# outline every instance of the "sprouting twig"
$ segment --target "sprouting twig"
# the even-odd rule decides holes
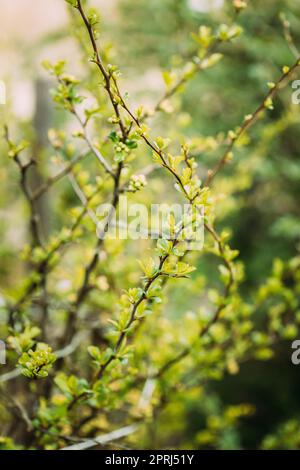
[[[289,47],[291,51],[295,58],[299,58],[300,54],[300,52],[295,43],[291,32],[290,23],[287,19],[284,13],[280,13],[279,17],[282,23],[284,36]]]
[[[32,241],[33,246],[43,246],[43,243],[40,231],[39,222],[39,215],[37,211],[34,198],[32,194],[29,186],[28,171],[31,166],[35,164],[35,160],[31,159],[25,164],[21,161],[18,150],[13,153],[13,160],[17,165],[19,169],[20,173],[20,184],[25,197],[28,203],[30,210],[30,225]],[[11,150],[14,146],[14,145],[10,139],[8,127],[6,125],[4,128],[4,136],[7,143]]]
[[[269,91],[262,101],[253,113],[246,116],[242,125],[232,137],[230,137],[229,143],[226,148],[223,154],[213,169],[208,171],[208,175],[205,181],[205,186],[210,186],[210,185],[215,177],[219,172],[226,164],[228,160],[230,154],[238,141],[243,134],[255,123],[257,119],[266,108],[266,104],[271,100],[278,91],[283,83],[287,81],[288,79],[299,66],[300,64],[300,57],[299,55],[296,61],[290,68],[289,67],[287,73],[285,70],[275,84],[274,83]]]

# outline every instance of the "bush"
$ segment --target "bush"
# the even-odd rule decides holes
[[[11,125],[5,127],[5,140],[9,162],[4,164],[7,209],[17,212],[19,221],[27,220],[29,242],[22,250],[22,259],[16,255],[7,227],[3,226],[2,269],[3,292],[1,333],[7,345],[7,368],[0,377],[2,404],[0,410],[4,432],[0,444],[3,449],[56,449],[65,447],[116,430],[126,443],[135,448],[236,448],[247,446],[241,426],[257,412],[252,400],[224,405],[214,386],[230,376],[238,376],[243,364],[272,361],[283,341],[297,339],[299,320],[300,261],[295,243],[289,257],[274,259],[272,271],[265,277],[256,266],[262,254],[258,251],[257,258],[248,260],[240,239],[235,239],[230,228],[239,229],[244,222],[242,209],[251,211],[241,200],[252,188],[256,201],[265,196],[261,181],[268,173],[259,160],[272,144],[272,138],[285,130],[286,124],[297,121],[287,100],[277,105],[277,97],[295,76],[300,62],[287,19],[282,19],[288,43],[296,57],[270,77],[256,105],[251,104],[240,123],[231,125],[233,118],[222,99],[203,102],[203,113],[209,115],[210,105],[223,114],[217,123],[216,114],[210,115],[209,134],[200,136],[197,128],[202,110],[184,96],[203,74],[206,90],[211,78],[228,70],[235,81],[240,76],[243,15],[255,15],[244,1],[234,0],[226,10],[227,23],[215,24],[213,16],[199,28],[193,15],[185,15],[187,4],[178,12],[171,1],[168,12],[180,16],[186,28],[192,24],[196,28],[181,47],[183,58],[173,57],[177,43],[167,43],[161,58],[169,69],[162,72],[166,90],[153,106],[136,106],[143,55],[137,55],[139,63],[131,85],[133,97],[127,93],[111,46],[97,39],[102,33],[97,12],[81,0],[68,0],[72,33],[79,44],[78,63],[83,56],[80,78],[73,76],[64,61],[42,63],[54,81],[53,100],[60,113],[56,128],[48,131],[49,144],[37,152],[34,137],[29,143],[15,137],[23,126],[11,133]],[[151,204],[184,204],[189,208],[188,219],[167,215],[157,240],[114,237],[110,222],[115,214],[123,216],[122,197],[131,207],[151,209]],[[264,436],[263,448],[286,446],[286,423],[275,436]],[[295,217],[285,214],[272,230],[280,234]],[[200,221],[204,230],[204,246],[191,238]],[[133,44],[130,37],[127,53],[132,68],[135,48],[143,49],[143,42]],[[267,178],[272,196],[277,191],[278,173]],[[17,177],[25,206],[15,207]],[[136,236],[145,220],[141,217],[131,222]],[[104,207],[107,217],[99,224],[99,209]],[[120,27],[118,33],[126,47],[126,31]],[[220,121],[232,127],[220,133]],[[260,234],[260,248],[269,244]]]

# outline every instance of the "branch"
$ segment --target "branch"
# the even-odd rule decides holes
[[[35,200],[42,196],[42,195],[50,189],[53,185],[71,172],[75,165],[82,161],[87,155],[86,153],[83,153],[73,158],[68,164],[64,166],[64,168],[55,175],[48,178],[45,183],[35,190],[35,191],[32,195],[33,200]]]
[[[80,124],[82,129],[84,139],[86,142],[91,151],[96,157],[105,170],[111,177],[115,179],[115,177],[116,177],[111,168],[104,157],[99,150],[95,147],[90,138],[87,131],[87,122],[82,121],[82,120],[78,112],[75,107],[72,107],[72,112],[75,116]]]
[[[118,429],[106,434],[98,436],[92,439],[88,439],[78,444],[66,447],[60,450],[83,450],[100,445],[104,445],[121,438],[126,437],[136,432],[141,426],[141,424],[133,424]],[[155,383],[152,378],[148,378],[145,383],[138,405],[138,407],[142,408],[146,406],[150,401],[153,395],[155,387]]]
[[[77,0],[77,8],[82,18],[88,32],[89,36],[92,46],[95,58],[94,57],[93,61],[98,67],[102,75],[104,80],[105,88],[107,92],[113,108],[122,134],[123,140],[125,143],[128,133],[125,125],[123,121],[119,110],[119,106],[115,99],[111,84],[111,75],[107,71],[102,61],[99,53],[97,44],[93,28],[88,19],[83,9],[81,0]]]
[[[9,148],[12,153],[12,157],[14,161],[17,165],[19,169],[20,173],[20,182],[22,190],[27,201],[30,209],[30,225],[32,241],[33,246],[43,246],[42,237],[41,239],[39,224],[39,215],[36,209],[35,200],[32,195],[29,185],[28,178],[28,171],[31,166],[35,164],[35,161],[31,159],[24,165],[21,160],[19,155],[20,151],[13,143],[10,139],[9,134],[8,128],[6,125],[4,128],[4,136]]]
[[[75,322],[77,313],[79,308],[86,298],[91,288],[90,284],[90,280],[91,276],[97,267],[99,259],[99,251],[104,241],[104,236],[109,225],[110,221],[110,217],[108,217],[103,231],[104,232],[102,237],[98,238],[97,242],[95,246],[93,255],[89,263],[85,266],[84,277],[82,283],[77,292],[76,298],[73,303],[69,312],[69,316],[63,337],[62,338],[63,341],[70,341],[75,332]],[[121,174],[123,167],[123,162],[119,163],[115,174],[114,181],[114,190],[113,192],[111,214],[115,210],[118,204],[120,195],[120,182]]]
[[[56,253],[64,246],[71,241],[75,232],[79,226],[82,220],[88,211],[89,202],[98,194],[98,188],[96,188],[91,195],[87,198],[82,211],[77,217],[73,224],[69,230],[70,233],[68,239],[60,239],[55,246],[51,249],[47,255],[46,259],[40,262],[35,271],[39,274],[44,272],[48,272],[54,268],[54,266],[51,262]],[[9,307],[10,314],[18,313],[24,304],[31,296],[41,285],[42,280],[33,280],[28,286],[23,294],[17,302],[13,305]]]
[[[213,169],[208,171],[208,175],[205,182],[205,186],[210,186],[210,185],[215,177],[219,172],[226,164],[233,149],[240,138],[256,121],[262,112],[266,109],[266,105],[271,101],[274,96],[278,91],[280,87],[292,74],[300,65],[300,56],[298,56],[297,61],[286,72],[284,69],[283,73],[276,83],[272,84],[270,90],[261,103],[252,114],[246,116],[244,121],[242,125],[235,134],[234,136],[230,137],[230,141],[224,152],[222,156],[216,165]]]
[[[100,445],[104,446],[104,445],[132,434],[138,430],[139,426],[138,424],[133,424],[116,430],[106,434],[98,436],[93,439],[88,439],[78,444],[76,444],[60,449],[63,450],[85,450],[95,446]]]
[[[300,54],[300,52],[296,45],[292,36],[291,30],[290,27],[290,23],[282,12],[279,16],[279,17],[282,23],[284,36],[289,47],[291,51],[295,58],[299,58]]]

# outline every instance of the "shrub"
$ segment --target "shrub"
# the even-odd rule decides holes
[[[237,429],[240,419],[256,412],[249,402],[224,407],[210,390],[211,384],[228,374],[237,375],[241,365],[250,359],[269,361],[281,339],[297,338],[299,318],[299,257],[283,261],[276,258],[272,272],[253,296],[243,293],[244,269],[238,251],[230,246],[230,231],[218,228],[218,215],[224,192],[234,199],[235,187],[224,188],[223,171],[231,172],[232,181],[239,181],[240,169],[231,162],[247,151],[253,126],[274,109],[276,95],[291,80],[300,64],[298,57],[267,83],[265,95],[233,129],[204,138],[184,134],[178,123],[179,105],[171,105],[195,77],[211,68],[217,69],[224,56],[238,43],[242,30],[237,22],[247,6],[243,1],[232,1],[231,15],[234,19],[215,27],[204,25],[192,33],[193,46],[181,70],[164,71],[165,93],[150,110],[142,106],[136,108],[123,88],[120,69],[112,63],[111,50],[99,40],[99,17],[83,0],[67,0],[72,16],[72,24],[84,58],[82,76],[78,78],[69,73],[65,61],[43,64],[54,80],[53,101],[70,119],[76,130],[50,129],[48,135],[56,171],[44,176],[39,186],[32,188],[32,175],[37,169],[46,174],[39,158],[32,158],[34,144],[16,140],[8,127],[4,128],[10,166],[18,169],[20,190],[24,197],[31,243],[24,246],[22,267],[17,263],[6,274],[4,302],[1,308],[5,321],[3,332],[7,339],[7,371],[0,377],[3,400],[9,409],[0,408],[5,431],[1,444],[3,448],[57,449],[70,445],[80,448],[78,442],[115,430],[133,446],[143,448],[159,446],[174,447],[234,448],[240,445]],[[176,202],[190,206],[194,218],[200,214],[205,230],[204,248],[199,251],[190,249],[190,234],[183,220],[167,219],[169,237],[162,236],[155,242],[151,239],[138,242],[109,236],[109,217],[96,235],[95,216],[99,205],[109,203],[112,213],[119,209],[120,198],[125,195],[130,203],[142,203],[148,207],[153,203]],[[53,221],[50,233],[43,234],[39,202],[46,196],[50,205]],[[189,430],[191,408],[200,416],[194,433]],[[211,151],[219,156],[201,160],[201,152]],[[157,424],[159,440],[147,431]],[[160,114],[168,121],[168,136],[164,131]],[[23,280],[14,279],[22,268]],[[262,445],[269,446],[270,436]]]

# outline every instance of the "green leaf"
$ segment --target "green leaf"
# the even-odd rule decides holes
[[[89,346],[87,349],[90,356],[96,361],[100,361],[101,359],[101,352],[99,348],[95,346]]]
[[[155,141],[156,145],[158,148],[158,149],[162,150],[166,149],[169,145],[171,141],[167,138],[157,137],[157,139]]]
[[[157,272],[158,267],[157,266],[155,261],[153,258],[149,257],[147,260],[143,261],[139,261],[139,263],[146,277],[149,278],[153,277]]]
[[[78,4],[77,0],[64,0],[73,7],[75,8],[79,5]]]
[[[169,240],[163,239],[159,239],[157,242],[157,250],[159,255],[162,256],[171,253],[173,245],[173,243]]]
[[[120,141],[119,137],[116,131],[112,131],[109,135],[109,138],[112,142],[117,143]]]

